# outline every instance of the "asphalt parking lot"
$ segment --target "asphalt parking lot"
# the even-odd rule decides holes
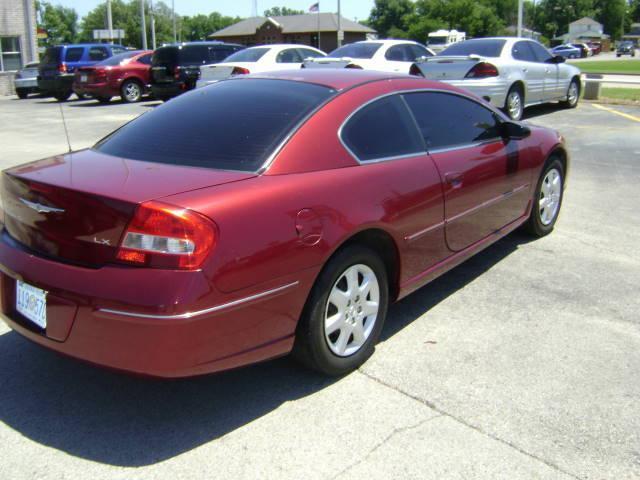
[[[536,242],[516,232],[391,308],[383,337],[372,359],[358,371],[341,379],[324,379],[282,359],[224,374],[169,382],[128,377],[88,366],[41,349],[0,325],[0,479],[118,478],[122,479],[235,478],[409,478],[424,479],[463,478],[540,478],[623,479],[640,477],[640,254],[640,107],[582,104],[575,111],[549,106],[528,110],[529,121],[558,129],[567,139],[572,159],[568,188],[555,232]],[[66,151],[66,141],[58,103],[42,97],[21,101],[3,97],[0,101],[0,168]],[[114,128],[153,107],[156,103],[98,105],[91,101],[73,101],[62,105],[73,149],[87,147]]]

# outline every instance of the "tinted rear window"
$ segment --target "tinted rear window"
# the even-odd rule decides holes
[[[177,62],[178,55],[177,57],[178,47],[161,47],[156,50],[153,54],[152,59],[152,65],[175,65]]]
[[[63,47],[50,47],[46,49],[46,50],[41,62],[42,65],[58,63],[60,59],[60,55]]]
[[[486,57],[499,57],[506,42],[505,40],[483,39],[479,39],[477,40],[471,40],[454,44],[447,48],[439,54],[439,56],[452,55],[459,55],[464,56],[473,54]]]
[[[97,144],[94,149],[110,155],[151,162],[239,171],[256,171],[298,122],[336,92],[326,87],[305,83],[280,80],[252,79],[240,79],[220,82],[209,87],[193,91],[176,98],[131,122]]]
[[[82,47],[70,47],[72,48],[67,48],[65,56],[65,60],[68,62],[75,62],[79,61],[82,57],[84,52],[84,48]]]
[[[130,58],[139,54],[143,51],[130,51],[113,56],[109,58],[98,63],[97,65],[102,66],[114,66],[118,65],[125,60],[130,59]]]
[[[256,62],[266,54],[269,50],[269,48],[264,48],[261,47],[257,48],[252,48],[248,49],[235,53],[224,60],[224,63],[233,62]]]
[[[346,45],[333,51],[328,57],[345,57],[365,59],[371,59],[382,45],[381,43],[354,43],[352,44]]]

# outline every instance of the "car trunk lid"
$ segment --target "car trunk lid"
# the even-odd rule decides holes
[[[443,81],[450,80],[463,80],[473,67],[484,60],[482,57],[475,55],[468,56],[445,56],[425,57],[420,61],[416,62],[412,68],[411,73],[416,73],[415,68],[419,70],[426,79]]]
[[[5,214],[5,229],[13,239],[35,253],[58,260],[90,267],[99,267],[114,260],[123,233],[136,208],[140,203],[192,190],[252,178],[255,174],[152,163],[109,156],[90,150],[51,158],[7,170],[2,177],[2,197]]]

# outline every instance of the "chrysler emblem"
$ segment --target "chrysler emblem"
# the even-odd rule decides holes
[[[63,213],[66,211],[63,209],[48,206],[38,203],[29,201],[23,198],[19,198],[20,202],[39,213]]]

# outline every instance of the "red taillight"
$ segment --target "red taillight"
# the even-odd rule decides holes
[[[58,65],[58,72],[63,73],[67,73],[67,67],[65,63],[62,63]]]
[[[409,74],[415,76],[420,76],[424,77],[424,75],[418,66],[414,64],[412,64],[410,68]]]
[[[157,268],[182,269],[195,269],[199,268],[215,246],[217,236],[215,224],[206,217],[193,211],[163,203],[153,201],[146,202],[139,206],[124,235],[116,256],[119,262]]]
[[[250,74],[250,70],[246,69],[248,68],[238,67],[234,67],[233,71],[232,69],[231,75],[241,75]]]
[[[177,81],[180,77],[180,70],[181,70],[179,66],[176,66],[174,69],[174,77]]]
[[[349,64],[344,68],[351,69],[359,69],[361,70],[364,69],[360,66],[355,64]]]
[[[499,76],[499,71],[498,73],[497,67],[492,64],[485,62],[480,62],[473,67],[466,75],[465,78],[479,79],[482,78],[495,77]]]
[[[108,80],[107,79],[107,73],[105,70],[99,69],[100,70],[95,70],[93,73],[93,78],[94,82],[99,82]]]

